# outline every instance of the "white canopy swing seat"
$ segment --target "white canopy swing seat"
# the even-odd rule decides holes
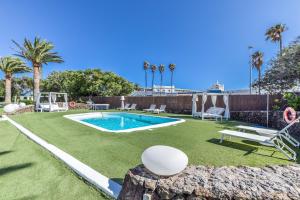
[[[36,111],[45,112],[56,112],[67,111],[68,109],[68,100],[67,93],[51,92],[40,92],[37,97],[36,100]],[[60,98],[63,97],[58,103],[57,99]]]
[[[195,118],[202,118],[202,120],[206,118],[213,118],[217,120],[219,119],[222,121],[223,118],[229,119],[230,118],[229,103],[229,94],[223,93],[204,93],[200,94],[193,94],[192,103],[193,101],[192,108],[192,116]],[[216,108],[217,96],[223,96],[223,100],[225,105],[225,108],[217,107]],[[202,108],[201,112],[197,112],[197,107],[198,95],[202,95]],[[214,105],[206,110],[207,111],[204,110],[205,104],[207,100],[207,96],[211,96],[212,105]]]

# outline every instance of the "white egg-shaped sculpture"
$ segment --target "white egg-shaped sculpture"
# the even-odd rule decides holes
[[[144,165],[148,170],[157,175],[164,176],[171,176],[179,173],[186,168],[186,167],[188,163],[188,158],[186,154],[180,150],[169,146],[157,145],[158,146],[153,146],[146,149],[143,153],[141,158]]]
[[[26,107],[26,104],[23,102],[22,102],[18,104],[20,105],[19,106],[22,108]]]
[[[5,106],[4,106],[3,110],[5,111],[3,112],[10,113],[11,113],[15,111],[19,108],[19,105],[17,104],[9,104]]]

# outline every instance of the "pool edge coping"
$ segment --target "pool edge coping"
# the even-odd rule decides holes
[[[134,113],[130,113],[126,112],[127,114],[131,114],[147,116],[155,117],[160,118],[166,118],[175,119],[178,121],[169,122],[153,125],[146,126],[137,128],[132,128],[124,130],[111,130],[100,127],[74,118],[74,117],[84,115],[94,115],[101,114],[102,116],[102,112],[91,112],[93,113],[86,113],[70,114],[62,116],[70,120],[77,122],[86,126],[91,127],[104,132],[117,133],[128,133],[136,131],[149,130],[153,129],[158,128],[176,125],[182,123],[186,121],[186,120],[180,118],[176,118],[161,116],[156,116],[144,114]],[[121,112],[103,112],[104,113],[123,113]]]

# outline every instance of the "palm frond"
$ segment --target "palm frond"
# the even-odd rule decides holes
[[[11,75],[15,73],[17,73],[30,72],[31,70],[22,60],[16,57],[8,56],[0,59],[0,70],[4,72],[5,74],[9,74]]]
[[[13,41],[13,43],[17,46],[20,51],[17,51],[17,56],[20,57],[24,58],[30,61],[35,65],[42,66],[42,64],[46,64],[50,62],[62,63],[63,59],[59,56],[57,52],[53,52],[51,51],[55,48],[54,47],[53,43],[42,40],[38,37],[35,37],[32,43],[28,38],[25,38],[24,41],[23,46],[19,45],[17,42]]]
[[[159,72],[162,73],[165,71],[165,66],[162,64],[160,64],[159,67]]]
[[[150,65],[148,61],[144,61],[143,65],[143,69],[146,70],[150,69],[149,68],[149,64]]]
[[[151,66],[151,71],[154,72],[157,70],[157,66],[154,64],[152,65]]]
[[[176,65],[171,63],[170,65],[169,63],[169,68],[172,73],[175,69]]]

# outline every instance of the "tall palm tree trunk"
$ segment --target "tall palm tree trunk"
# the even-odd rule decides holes
[[[258,76],[259,80],[259,94],[261,94],[261,70],[258,71],[259,75],[258,73],[259,78]]]
[[[154,93],[154,72],[152,72],[152,97]]]
[[[6,75],[5,80],[5,102],[6,104],[10,104],[11,102],[11,88],[12,76],[10,75]]]
[[[171,94],[173,94],[173,87],[172,89],[173,81],[173,70],[171,73]]]
[[[160,97],[162,94],[162,86],[163,78],[163,74],[161,73],[160,87]]]
[[[145,69],[145,91],[144,89],[145,93],[145,96],[147,96],[147,71]]]
[[[38,95],[38,94],[40,91],[40,66],[38,64],[34,64],[33,74],[34,84],[34,101],[38,100],[36,99]]]

